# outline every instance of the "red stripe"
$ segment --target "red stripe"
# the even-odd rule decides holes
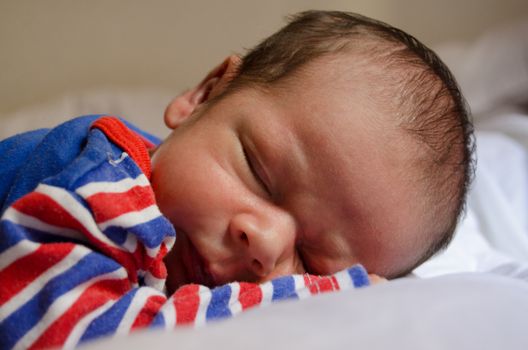
[[[138,269],[145,270],[146,270],[144,263],[144,261],[148,255],[146,254],[144,245],[139,242],[138,243],[134,252],[130,254],[132,258],[133,258]]]
[[[159,251],[155,259],[150,258],[147,253],[145,256],[149,259],[145,259],[145,265],[150,273],[156,278],[161,279],[165,279],[167,276],[167,272],[165,264],[163,260],[167,253],[166,244],[162,243]]]
[[[303,277],[306,288],[307,287],[311,294],[317,294],[317,288],[312,282],[312,276],[307,274],[304,274]]]
[[[156,145],[146,138],[139,134],[136,134],[142,141],[146,147],[146,148],[150,150],[155,148],[156,146]]]
[[[157,295],[148,298],[145,304],[140,312],[136,318],[131,328],[132,329],[142,328],[148,326],[152,321],[165,301],[167,301],[165,297]]]
[[[320,293],[333,291],[338,288],[333,287],[337,285],[337,281],[331,276],[317,276],[305,274],[304,279],[305,284],[308,288],[311,294],[316,294]],[[334,283],[335,280],[335,285]]]
[[[0,304],[1,306],[47,270],[62,260],[65,256],[69,254],[74,247],[73,243],[59,243],[55,244],[42,245],[35,251],[26,256],[20,258],[1,271],[0,272]]]
[[[330,276],[333,286],[333,290],[337,291],[340,290],[340,286],[338,281],[336,277],[333,275],[331,276]]]
[[[137,275],[137,267],[131,254],[116,248],[111,247],[101,242],[98,242],[98,245],[101,251],[107,256],[115,260],[126,269],[129,280],[132,283],[137,284],[138,280]]]
[[[120,193],[99,193],[89,196],[86,200],[89,204],[92,210],[96,222],[103,222],[114,218],[126,213],[131,212],[139,211],[155,204],[155,198],[151,186],[135,186],[126,192]]]
[[[136,249],[132,254],[131,256],[134,260],[138,270],[139,269],[146,271],[150,270],[151,267],[157,263],[158,264],[162,263],[161,259],[157,261],[149,256],[146,252],[146,249],[144,245],[138,242]]]
[[[29,349],[58,347],[64,344],[76,324],[86,315],[104,304],[108,301],[117,299],[128,291],[130,287],[128,280],[124,279],[120,280],[104,280],[96,282],[85,290],[77,300],[64,314],[48,327],[45,331]]]
[[[73,229],[79,231],[85,236],[98,248],[106,255],[117,261],[126,268],[129,278],[132,283],[137,283],[136,266],[132,254],[115,247],[111,246],[100,240],[94,236],[62,206],[47,195],[37,192],[33,192],[19,199],[13,206],[21,212],[27,215],[35,217],[42,221],[55,226]]]
[[[132,256],[138,269],[150,272],[154,278],[163,279],[167,277],[167,271],[163,259],[167,253],[167,249],[164,243],[162,243],[156,257],[154,258],[150,257],[146,252],[146,248],[142,244],[138,244],[135,251],[132,254]]]
[[[151,171],[150,157],[148,153],[147,146],[142,139],[137,134],[126,127],[120,120],[115,117],[110,116],[106,116],[99,119],[92,124],[92,128],[97,128],[104,132],[107,137],[118,146],[130,155],[131,157],[141,169],[144,174],[150,179]]]
[[[242,282],[238,285],[240,285],[239,300],[243,310],[244,310],[253,306],[258,305],[262,302],[263,295],[260,287],[258,284]]]
[[[176,291],[173,296],[173,300],[176,311],[176,324],[183,324],[190,323],[194,322],[198,309],[200,301],[199,292],[199,285],[191,284],[183,286]]]
[[[76,219],[66,210],[49,196],[45,194],[37,192],[31,192],[20,199],[13,204],[13,207],[24,214],[35,217],[42,221],[51,225],[76,229],[82,227],[81,223]]]

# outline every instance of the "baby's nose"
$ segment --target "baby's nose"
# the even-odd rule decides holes
[[[288,249],[292,246],[291,240],[293,236],[278,225],[269,225],[264,222],[259,222],[256,217],[249,214],[241,214],[234,217],[230,225],[230,233],[235,243],[236,249],[241,249],[243,252],[242,256],[243,262],[254,275],[261,279],[273,273],[280,261],[284,259],[288,253]]]

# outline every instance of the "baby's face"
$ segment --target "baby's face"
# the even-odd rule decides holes
[[[341,60],[307,65],[305,73],[281,89],[273,88],[265,92],[249,87],[226,96],[208,108],[200,109],[170,135],[153,156],[152,184],[161,210],[175,226],[177,233],[175,246],[165,259],[169,274],[167,282],[170,291],[185,283],[199,283],[211,286],[236,280],[241,281],[262,282],[284,274],[298,273],[329,274],[359,262],[372,273],[388,275],[416,261],[421,240],[417,239],[421,225],[416,192],[406,176],[408,159],[402,134],[370,104],[360,77],[349,71]]]

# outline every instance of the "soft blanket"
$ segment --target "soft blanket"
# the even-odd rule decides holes
[[[368,274],[358,265],[330,276],[293,275],[281,277],[261,285],[237,282],[211,289],[198,285],[185,285],[168,297],[164,292],[166,270],[162,259],[171,248],[177,236],[172,225],[159,211],[149,182],[150,164],[147,149],[159,141],[117,118],[105,116],[88,116],[72,120],[52,130],[40,130],[16,136],[0,142],[0,202],[2,209],[0,224],[0,349],[39,348],[57,346],[71,348],[82,342],[103,336],[126,334],[133,330],[148,327],[162,327],[169,329],[182,324],[200,325],[209,321],[232,316],[251,307],[262,306],[282,299],[301,299],[318,293],[368,285]]]

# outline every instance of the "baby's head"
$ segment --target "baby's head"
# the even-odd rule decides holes
[[[310,272],[316,274],[332,273],[360,262],[371,272],[391,278],[406,274],[449,242],[462,209],[471,173],[472,130],[461,94],[452,76],[436,55],[412,37],[385,24],[354,14],[311,11],[296,16],[290,24],[260,44],[241,60],[232,56],[210,73],[200,85],[173,100],[165,113],[166,124],[174,130],[153,155],[152,183],[160,209],[177,228],[177,241],[165,260],[169,273],[167,285],[171,291],[183,283],[221,284],[235,280],[261,282],[283,274]]]

